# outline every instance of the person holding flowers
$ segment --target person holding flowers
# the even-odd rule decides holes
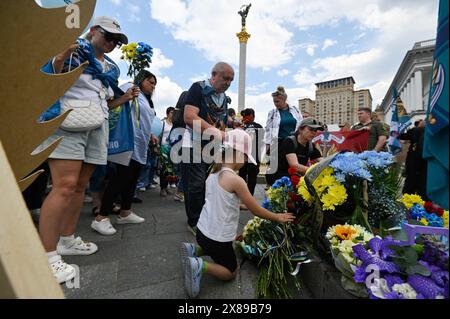
[[[99,249],[95,244],[86,242],[79,237],[75,237],[76,228],[84,198],[86,186],[96,166],[107,164],[108,118],[108,111],[134,98],[139,94],[138,90],[130,89],[124,93],[116,87],[120,72],[118,66],[104,54],[112,52],[114,48],[128,42],[126,35],[122,32],[119,24],[115,19],[104,16],[95,17],[89,31],[63,52],[57,55],[42,68],[43,72],[56,74],[67,72],[85,62],[90,62],[78,79],[57,102],[41,115],[40,121],[48,121],[61,114],[62,107],[68,103],[87,104],[100,108],[104,116],[104,120],[99,127],[90,129],[80,126],[77,131],[70,131],[61,127],[51,136],[38,147],[36,151],[41,151],[46,148],[58,138],[63,137],[62,141],[49,157],[49,163],[52,180],[52,190],[42,205],[39,224],[39,231],[40,237],[47,254],[50,267],[57,281],[62,283],[75,277],[76,269],[62,260],[61,255],[89,255],[94,253]]]
[[[134,136],[134,149],[130,161],[128,165],[115,164],[115,172],[111,178],[105,190],[102,200],[101,207],[99,213],[91,224],[91,228],[103,235],[112,235],[116,233],[116,229],[112,226],[108,216],[114,212],[114,203],[120,194],[120,212],[117,218],[117,224],[132,224],[141,223],[146,220],[131,211],[131,207],[138,178],[142,167],[146,164],[147,160],[148,147],[150,139],[157,141],[157,137],[151,134],[151,125],[156,114],[153,105],[151,98],[157,82],[156,76],[147,70],[141,70],[135,79],[134,83],[126,83],[121,86],[121,89],[125,90],[136,87],[140,92],[138,97],[132,101],[131,114]]]
[[[235,172],[243,166],[246,160],[254,164],[257,163],[251,155],[252,143],[250,135],[240,128],[228,132],[222,149],[216,158],[214,167],[206,182],[206,198],[197,226],[196,238],[199,246],[192,243],[181,243],[181,254],[182,262],[185,273],[185,288],[189,297],[194,298],[199,294],[201,278],[205,272],[221,280],[232,280],[237,275],[237,264],[236,257],[233,247],[233,241],[236,237],[239,221],[239,208],[241,200],[254,215],[281,223],[293,221],[295,217],[289,213],[282,213],[276,214],[269,211],[259,205],[249,191],[246,182]],[[199,257],[203,255],[210,256],[215,263],[210,263]]]
[[[312,160],[321,161],[322,156],[319,150],[313,146],[311,142],[318,130],[323,130],[322,124],[315,119],[310,117],[303,120],[302,121],[299,128],[294,135],[285,139],[281,145],[280,152],[280,162],[278,165],[278,169],[276,173],[276,178],[278,179],[284,176],[290,176],[289,171],[288,171],[290,167],[296,169],[298,174],[304,175],[308,168],[308,162]]]

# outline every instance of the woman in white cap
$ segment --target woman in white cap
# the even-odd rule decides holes
[[[86,187],[92,173],[97,165],[103,165],[107,163],[108,122],[108,110],[131,100],[139,94],[139,89],[135,87],[131,88],[124,93],[117,89],[117,81],[120,73],[117,65],[105,55],[129,40],[122,32],[119,24],[115,19],[103,16],[95,18],[88,32],[74,44],[51,60],[42,70],[51,73],[61,73],[69,71],[84,61],[89,61],[89,66],[85,68],[82,75],[64,95],[41,116],[41,120],[47,121],[59,115],[63,106],[68,105],[89,105],[98,111],[97,107],[104,112],[100,116],[100,125],[95,128],[87,128],[82,124],[78,127],[69,129],[64,125],[67,120],[63,122],[62,126],[37,149],[42,150],[57,139],[63,137],[62,141],[49,157],[49,163],[52,180],[52,190],[42,205],[39,226],[40,237],[47,252],[49,263],[55,277],[59,283],[72,279],[76,275],[75,268],[62,261],[61,255],[89,255],[95,253],[98,249],[96,244],[85,242],[79,237],[75,237],[76,226],[79,218]]]
[[[199,245],[191,243],[181,243],[181,256],[185,274],[185,288],[189,297],[193,298],[197,296],[200,290],[200,282],[203,274],[207,273],[219,279],[226,281],[233,279],[237,273],[237,263],[233,245],[239,222],[240,204],[241,200],[254,215],[282,223],[291,221],[295,218],[291,213],[276,214],[269,211],[260,206],[249,191],[246,182],[235,172],[242,168],[247,160],[256,165],[256,161],[251,157],[252,144],[251,136],[242,129],[236,129],[227,133],[223,148],[212,171],[206,182],[206,193],[205,202],[197,226],[196,238]],[[213,259],[214,263],[209,263],[201,258],[204,255],[209,256]]]

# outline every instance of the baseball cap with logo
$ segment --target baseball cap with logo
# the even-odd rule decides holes
[[[300,127],[304,127],[306,126],[313,129],[319,129],[323,130],[324,128],[323,124],[315,119],[311,117],[309,117],[304,119],[303,119],[300,125]]]
[[[92,25],[93,27],[98,26],[99,26],[106,31],[110,33],[115,34],[117,35],[119,40],[124,44],[128,44],[128,40],[127,36],[123,33],[122,33],[120,25],[118,21],[110,17],[104,16],[98,16],[93,20]]]
[[[240,152],[244,153],[248,157],[248,161],[256,165],[257,165],[256,161],[251,154],[252,150],[252,139],[248,133],[241,129],[235,129],[227,132],[226,135],[224,145],[233,149]]]

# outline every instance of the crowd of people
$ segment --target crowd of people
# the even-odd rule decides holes
[[[247,107],[238,114],[230,106],[230,98],[225,94],[234,79],[233,66],[223,62],[215,64],[208,79],[196,82],[180,95],[176,107],[167,107],[159,137],[151,132],[156,114],[152,98],[157,82],[157,76],[143,69],[134,81],[118,86],[119,67],[105,55],[128,41],[117,20],[109,17],[96,17],[87,33],[75,44],[49,61],[48,66],[52,73],[68,72],[72,66],[74,53],[78,53],[78,64],[89,60],[89,66],[63,97],[41,116],[41,120],[49,120],[61,114],[61,105],[74,100],[81,104],[94,105],[103,111],[103,121],[97,128],[68,130],[61,127],[37,149],[42,150],[59,138],[64,138],[43,166],[48,171],[23,194],[29,208],[39,219],[39,234],[48,257],[48,262],[58,283],[69,281],[75,276],[75,269],[63,260],[63,255],[91,255],[99,249],[97,245],[75,236],[79,217],[87,189],[93,200],[93,214],[92,229],[105,236],[113,235],[116,231],[109,216],[116,215],[116,225],[142,223],[146,220],[132,210],[132,204],[141,201],[138,193],[156,187],[155,177],[159,173],[160,196],[165,197],[173,192],[174,199],[184,203],[188,230],[195,235],[197,243],[181,243],[181,254],[185,275],[185,286],[188,296],[195,297],[199,292],[202,275],[206,273],[223,280],[232,280],[235,276],[238,268],[232,244],[237,232],[240,209],[247,209],[256,216],[281,222],[293,221],[292,214],[275,214],[261,207],[253,197],[262,159],[267,158],[268,169],[266,173],[267,186],[279,178],[288,175],[288,168],[295,168],[299,175],[304,175],[309,165],[322,159],[321,151],[311,142],[318,131],[327,130],[326,125],[290,104],[284,87],[280,86],[271,94],[274,107],[268,114],[265,127],[255,121],[255,110]],[[133,129],[134,149],[127,163],[108,162],[108,135],[110,123],[109,112],[129,102]],[[389,132],[380,121],[372,120],[370,107],[357,110],[359,122],[352,127],[347,123],[341,130],[370,130],[368,150],[385,151]],[[421,148],[420,124],[418,129],[400,137],[411,141],[410,154]],[[411,155],[406,167],[410,179],[416,181],[415,171],[409,167],[416,165]],[[52,188],[48,194],[43,194],[50,176]],[[212,264],[202,258],[203,254],[212,257]]]

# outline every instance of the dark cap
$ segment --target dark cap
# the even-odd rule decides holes
[[[306,126],[310,128],[317,129],[324,129],[323,124],[318,121],[315,119],[311,117],[309,117],[304,119],[303,119],[300,125],[300,127],[304,127]]]

